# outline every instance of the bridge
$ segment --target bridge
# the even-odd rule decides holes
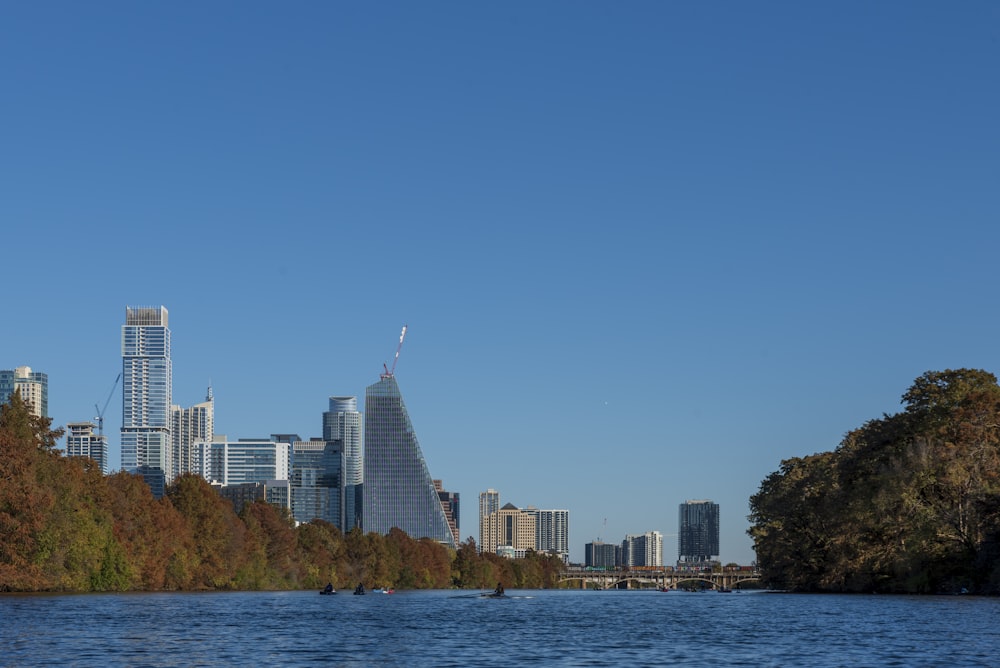
[[[759,582],[760,574],[755,568],[745,567],[725,567],[721,570],[714,572],[710,569],[677,569],[669,567],[643,567],[637,568],[610,570],[601,570],[581,568],[570,568],[562,573],[559,583],[579,581],[581,589],[645,588],[676,589],[691,587],[716,589],[720,590],[739,589],[742,583]]]

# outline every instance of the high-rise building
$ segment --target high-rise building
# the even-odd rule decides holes
[[[446,517],[456,545],[461,542],[459,525],[460,517],[460,496],[458,492],[451,492],[444,489],[443,484],[441,480],[434,480],[433,483],[437,492],[441,505]]]
[[[569,554],[569,542],[568,537],[569,527],[568,510],[544,510],[528,506],[526,512],[535,516],[535,551],[559,555],[564,562],[568,562]]]
[[[621,554],[621,565],[630,567],[641,566],[652,566],[656,567],[663,566],[662,551],[662,533],[658,531],[652,531],[639,535],[627,535],[622,543]]]
[[[720,554],[720,538],[719,505],[709,500],[689,500],[679,506],[678,564],[702,564],[714,561]]]
[[[362,415],[357,409],[357,398],[353,396],[330,396],[329,401],[329,410],[323,413],[323,440],[338,443],[343,453],[343,473],[341,477],[342,491],[342,520],[336,523],[345,533],[360,524],[364,475],[363,466],[363,430]]]
[[[585,567],[608,568],[613,568],[620,565],[621,559],[621,547],[617,545],[605,543],[598,540],[591,543],[585,543]]]
[[[455,547],[455,542],[394,375],[387,371],[379,381],[366,389],[364,424],[364,476],[362,522],[365,531],[386,534],[395,526],[414,539],[427,537]]]
[[[98,466],[102,473],[106,475],[109,473],[109,457],[107,437],[101,434],[94,434],[96,425],[90,422],[77,422],[67,424],[66,449],[66,456],[71,457],[84,457],[92,459]]]
[[[320,519],[331,523],[343,529],[343,492],[342,477],[345,466],[343,447],[339,441],[328,441],[320,438],[308,441],[296,441],[291,444],[292,451],[290,477],[291,506],[294,519],[299,522],[309,522],[315,519]]]
[[[201,442],[212,442],[214,435],[214,402],[212,388],[208,387],[206,400],[189,408],[182,408],[178,406],[171,406],[171,448],[172,470],[175,477],[184,473],[201,473],[196,465],[195,456],[195,444]]]
[[[11,370],[0,370],[0,404],[7,403],[11,394],[15,391],[19,392],[21,398],[32,414],[41,417],[48,417],[48,374],[32,371],[31,367],[21,366]]]
[[[170,416],[172,388],[171,335],[168,325],[168,312],[164,306],[156,307],[126,307],[126,321],[121,331],[123,403],[121,435],[121,465],[126,471],[139,472],[141,468],[145,478],[153,479],[156,470],[162,471],[164,480],[169,483],[174,477],[171,453]]]
[[[535,515],[520,509],[509,502],[497,511],[485,517],[481,521],[485,528],[480,552],[496,554],[501,551],[507,554],[519,554],[526,550],[534,550],[536,537]],[[510,548],[503,551],[499,548]]]
[[[494,489],[490,488],[484,492],[479,492],[479,544],[477,547],[481,555],[486,542],[486,518],[500,509],[500,493]]]

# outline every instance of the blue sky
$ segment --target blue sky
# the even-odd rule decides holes
[[[898,408],[900,395],[923,371],[972,366],[997,372],[1000,133],[1000,7],[990,2],[760,2],[220,3],[6,2],[0,9],[0,237],[8,269],[0,341],[0,369],[25,364],[50,375],[50,414],[57,424],[92,418],[121,368],[120,333],[126,305],[166,305],[173,335],[174,402],[189,407],[215,387],[217,432],[236,438],[289,432],[318,437],[329,395],[363,394],[395,352],[401,326],[410,326],[395,372],[432,475],[463,497],[462,536],[478,536],[477,494],[495,487],[504,503],[570,510],[572,560],[583,560],[583,543],[659,529],[668,561],[675,559],[678,505],[687,499],[712,499],[722,506],[722,559],[749,564],[748,498],[783,459],[834,449],[846,431]],[[104,418],[117,465],[120,387]]]

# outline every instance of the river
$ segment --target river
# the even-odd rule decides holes
[[[971,597],[910,597],[875,595],[802,595],[762,593],[701,593],[638,591],[550,591],[510,590],[506,599],[489,599],[457,591],[422,591],[354,596],[348,591],[330,597],[311,592],[154,593],[70,595],[0,595],[0,666],[70,665],[75,666],[508,666],[995,666],[1000,664],[1000,600]]]

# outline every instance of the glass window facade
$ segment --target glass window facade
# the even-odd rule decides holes
[[[140,467],[162,470],[168,483],[174,476],[170,445],[172,379],[171,342],[167,309],[161,307],[126,307],[126,324],[122,326],[123,390],[123,412],[121,434],[122,466],[126,471],[137,472]]]
[[[394,376],[388,374],[366,389],[364,420],[364,471],[362,525],[365,531],[386,534],[395,526],[414,539],[427,537],[454,547],[455,542]]]
[[[708,500],[685,501],[679,508],[678,562],[690,563],[710,562],[720,554],[719,537],[720,533],[719,512],[719,505]]]

